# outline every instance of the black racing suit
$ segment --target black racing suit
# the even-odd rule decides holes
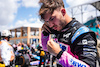
[[[96,46],[97,42],[95,33],[93,32],[88,28],[80,23],[74,19],[66,25],[60,32],[56,32],[56,34],[55,34],[57,39],[59,40],[57,41],[64,43],[64,44],[68,44],[70,47],[72,53],[78,57],[78,59],[84,62],[90,66],[91,67],[96,67],[96,57],[97,53]],[[60,52],[59,57],[57,54],[58,59],[60,59],[59,63],[60,62],[63,66],[68,67],[66,66],[67,64],[68,63],[64,63],[65,61],[64,61],[65,59],[61,56],[63,55],[64,57],[64,54],[65,50],[64,52]],[[71,67],[78,65],[79,67],[79,63],[75,61],[73,61],[69,59],[68,60],[68,61],[65,62],[68,62],[70,62],[69,64],[69,66],[71,62],[72,63],[73,66]],[[47,37],[42,37],[42,41],[43,39],[42,44],[44,47],[43,41],[44,43],[44,39]],[[61,59],[62,57],[63,59]],[[66,59],[66,56],[65,57]]]

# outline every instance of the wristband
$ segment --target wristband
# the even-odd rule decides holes
[[[56,55],[57,59],[59,59],[63,53],[62,49],[57,55],[57,57]]]

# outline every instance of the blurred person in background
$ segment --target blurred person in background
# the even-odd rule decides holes
[[[19,43],[17,45],[17,50],[21,50],[22,49],[22,45],[23,44]]]
[[[40,53],[39,52],[40,58],[39,67],[41,67],[42,63],[43,65],[43,67],[45,67],[45,63],[46,59],[45,51],[42,49],[42,45],[40,43],[39,46],[36,48],[38,49]]]
[[[31,48],[32,46],[35,50],[36,46],[34,42],[32,42]]]
[[[34,53],[36,48],[35,43],[34,45],[34,41],[30,47],[33,54]]]
[[[13,50],[13,48],[9,43],[9,42],[11,35],[10,31],[6,30],[5,30],[1,32],[1,37],[4,39],[0,41],[0,62],[2,63],[3,62],[4,63],[6,67],[10,67],[11,66],[13,61],[15,57]]]
[[[14,52],[16,52],[17,48],[17,44],[14,44],[12,45],[14,49]]]

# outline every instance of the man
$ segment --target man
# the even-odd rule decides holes
[[[10,67],[12,65],[10,65],[14,59],[15,56],[14,55],[13,49],[11,45],[8,43],[10,42],[8,42],[11,36],[11,35],[10,31],[6,30],[5,30],[1,32],[1,37],[4,39],[0,41],[0,62],[3,62],[4,63],[6,67]]]
[[[41,6],[39,12],[39,16],[40,14],[41,20],[43,20],[45,22],[42,27],[42,35],[41,40],[43,47],[44,50],[49,52],[53,55],[56,56],[60,64],[65,67],[95,67],[96,65],[96,52],[97,54],[96,47],[97,42],[96,38],[95,33],[89,30],[90,29],[80,23],[76,20],[71,18],[72,17],[69,17],[64,7],[64,5],[63,0],[40,0],[39,2]],[[67,45],[66,51],[62,51],[62,50],[59,45],[59,42],[64,43],[62,44]],[[55,34],[56,36],[56,42],[54,39],[50,39],[49,36],[51,34]]]

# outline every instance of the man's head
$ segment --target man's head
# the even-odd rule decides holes
[[[66,13],[66,9],[65,11],[63,0],[40,0],[40,2],[39,2],[41,5],[41,7],[39,11],[39,14],[41,18],[41,20],[44,20],[44,22],[48,23],[50,27],[51,28],[55,30],[60,31],[66,24],[65,17],[64,17]]]
[[[11,36],[11,32],[8,30],[3,30],[1,33],[1,37],[9,41],[9,40]]]
[[[44,18],[45,13],[51,13],[52,14],[55,9],[59,8],[64,7],[64,5],[63,0],[40,0],[39,2],[41,5],[41,7],[39,11],[39,15],[41,16],[41,19],[45,19]]]

